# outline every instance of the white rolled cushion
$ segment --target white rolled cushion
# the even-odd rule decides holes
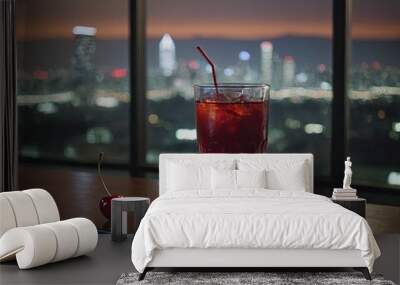
[[[307,167],[306,161],[302,160],[284,160],[254,159],[242,159],[242,158],[238,160],[238,170],[267,170],[267,188],[277,190],[301,191],[305,191],[308,187],[308,183],[311,182],[306,180],[308,176],[307,171],[310,171]]]
[[[243,188],[267,188],[267,171],[263,169],[264,170],[236,170],[236,177],[237,187],[238,189]]]
[[[20,269],[27,269],[45,264],[51,262],[55,255],[57,246],[56,237],[52,230],[42,225],[35,225],[37,226],[21,227],[15,228],[8,231],[0,238],[0,260],[6,260],[16,254],[17,263]]]
[[[26,227],[20,227],[9,230],[0,238],[0,261],[8,260],[16,256],[17,262],[20,269],[27,269],[43,265],[51,262],[55,262],[69,258],[76,257],[87,253],[95,249],[98,239],[97,230],[93,223],[89,220],[84,218],[75,218],[69,220]]]
[[[16,222],[12,207],[11,206],[9,200],[4,197],[0,194],[0,237],[6,232],[11,229],[17,227]]]
[[[28,189],[21,192],[28,194],[32,200],[36,209],[37,215],[38,215],[39,223],[40,224],[55,222],[60,220],[59,212],[56,204],[53,198],[50,193],[45,190],[41,189]]]
[[[74,257],[82,255],[88,253],[92,251],[96,248],[98,240],[98,235],[96,226],[90,220],[83,218],[72,218],[74,219],[65,220],[64,222],[71,224],[77,232],[78,236],[78,247],[74,255]]]
[[[4,192],[0,194],[9,201],[14,213],[17,227],[23,227],[28,226],[35,225],[39,223],[37,212],[32,200],[29,195],[21,191],[12,191],[8,192]]]
[[[197,190],[207,190],[211,189],[211,168],[220,169],[235,169],[235,161],[218,161],[198,162],[194,163],[191,161],[185,160],[181,161],[177,160],[172,162],[168,162],[167,167],[168,167],[167,172],[167,191],[174,191]]]
[[[79,240],[77,231],[76,231],[71,224],[65,221],[60,221],[62,222],[57,222],[45,224],[43,226],[48,228],[52,230],[56,237],[57,246],[55,255],[51,262],[55,262],[73,257],[76,253],[78,249],[78,244]]]

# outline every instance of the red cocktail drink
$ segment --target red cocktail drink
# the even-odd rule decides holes
[[[204,89],[212,89],[212,86],[195,86],[196,102],[196,111],[197,139],[199,147],[199,151],[203,153],[261,153],[266,151],[267,145],[268,121],[268,95],[269,88],[265,85],[219,85],[219,95],[208,92]]]

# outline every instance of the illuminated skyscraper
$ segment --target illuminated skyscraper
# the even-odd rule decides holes
[[[173,40],[169,34],[164,34],[164,35],[160,41],[159,46],[159,64],[161,71],[164,76],[171,76],[173,73],[176,67],[176,62],[175,45]]]
[[[273,70],[272,79],[272,83],[271,85],[272,89],[278,90],[282,88],[283,82],[283,61],[279,56],[278,54],[273,54],[273,60],[272,58],[273,64]]]
[[[95,66],[96,42],[95,38],[96,32],[96,28],[83,26],[75,26],[72,31],[75,37],[75,44],[72,60],[72,68],[73,84],[75,89],[79,104],[89,104],[93,103],[94,91],[94,87],[96,75]]]
[[[237,65],[236,72],[235,72],[238,77],[245,82],[249,82],[253,81],[254,83],[253,73],[250,67],[250,60],[251,56],[249,52],[242,50],[239,54],[239,61]]]
[[[293,86],[293,84],[295,76],[295,62],[292,56],[285,56],[283,60],[283,72],[282,70],[283,76],[283,85],[284,87],[288,87]]]
[[[272,84],[273,74],[273,47],[272,43],[268,41],[263,41],[260,46],[261,50],[261,82],[264,82],[268,84]]]

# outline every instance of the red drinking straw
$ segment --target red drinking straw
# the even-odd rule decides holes
[[[197,49],[202,55],[210,65],[212,69],[212,73],[214,85],[216,90],[216,93],[219,94],[218,87],[218,85],[216,75],[216,69],[215,65],[211,60],[203,49],[199,46],[196,46]]]

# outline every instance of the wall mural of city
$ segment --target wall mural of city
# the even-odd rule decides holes
[[[330,35],[283,34],[272,36],[246,38],[230,36],[225,38],[204,35],[182,36],[164,24],[161,32],[151,28],[155,25],[150,14],[148,22],[148,37],[146,43],[147,66],[146,81],[147,92],[146,119],[146,163],[156,164],[160,152],[197,152],[194,109],[193,84],[211,82],[211,69],[195,50],[196,45],[204,46],[216,62],[220,82],[271,83],[269,133],[269,152],[314,152],[316,164],[316,176],[329,176],[330,167],[331,119],[343,114],[331,114],[332,86],[332,43]],[[21,33],[18,40],[18,91],[20,142],[21,157],[83,162],[95,162],[99,151],[105,151],[107,162],[124,165],[129,162],[129,114],[131,94],[129,88],[128,39],[123,36],[108,37],[101,34],[104,29],[100,24],[82,19],[68,25],[62,35],[40,38]],[[400,169],[398,153],[400,141],[400,59],[397,54],[400,49],[400,38],[355,38],[352,43],[352,54],[350,103],[349,150],[353,162],[355,181],[362,184],[400,187]],[[33,18],[17,23],[25,27]],[[128,23],[126,15],[120,21],[127,27]],[[127,7],[127,1],[119,1],[122,6]]]

